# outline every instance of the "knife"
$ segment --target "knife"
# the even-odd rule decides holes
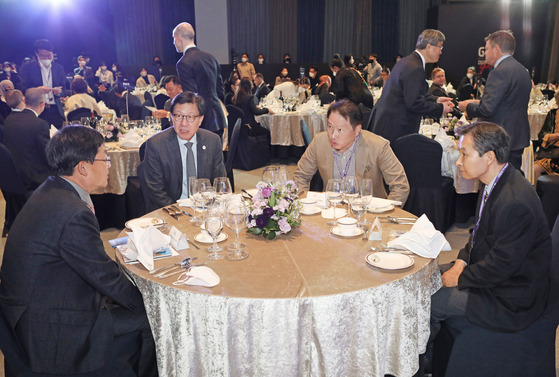
[[[173,208],[177,211],[182,213],[190,217],[192,217],[192,215],[186,211],[184,210],[182,210],[175,205],[171,206],[171,208]]]
[[[158,276],[161,280],[162,279],[178,274],[184,272],[186,272],[190,269],[182,269],[182,268],[177,271],[175,271],[167,272]],[[195,267],[204,266],[206,265],[206,263],[202,263],[191,267]]]
[[[252,195],[245,190],[246,189],[242,189],[240,190],[248,196],[248,197],[252,199],[253,197],[253,195]]]
[[[199,258],[196,257],[192,257],[194,258],[187,258],[180,262],[158,268],[148,273],[151,275],[169,268],[175,268],[178,266],[185,266],[189,264],[193,261]]]
[[[186,238],[188,243],[192,244],[196,249],[200,250],[199,246],[188,238],[187,236]]]
[[[163,210],[173,218],[178,221],[178,216],[173,212],[168,208],[167,207],[163,207]]]

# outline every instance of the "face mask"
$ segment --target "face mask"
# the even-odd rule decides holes
[[[147,73],[143,72],[141,74],[142,77],[146,77],[147,75]]]
[[[288,58],[289,59],[284,59],[284,63],[290,63],[290,59]]]
[[[10,68],[6,68],[3,70],[7,73],[10,73],[11,71],[11,69]]]
[[[287,77],[288,73],[283,73],[282,71],[282,76]]]
[[[354,59],[352,59],[354,58],[350,59],[349,63],[352,65],[354,64]]]
[[[101,71],[104,72],[108,69],[105,67],[101,67]]]
[[[316,77],[316,73],[309,73],[309,75],[311,78],[315,78]]]
[[[160,65],[161,63],[161,61],[159,60],[155,60],[154,63],[156,65]]]
[[[84,67],[86,64],[86,62],[84,61],[79,61],[79,65],[82,67]]]
[[[245,63],[249,60],[246,58],[242,58],[242,62]]]
[[[41,58],[40,63],[44,65],[42,66],[49,67],[51,65],[52,61],[52,59],[42,59]]]
[[[369,59],[369,63],[372,64],[374,64],[374,59]]]
[[[466,75],[468,79],[472,79],[474,75],[470,73],[469,73]]]
[[[112,67],[112,71],[117,72],[117,68],[116,67]]]
[[[337,73],[336,71],[333,71],[333,76],[335,77]]]
[[[265,59],[259,58],[261,59],[258,59],[259,64],[263,64],[264,60]]]

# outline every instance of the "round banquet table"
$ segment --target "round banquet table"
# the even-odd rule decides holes
[[[207,245],[200,244],[200,250],[193,248],[179,251],[179,256],[155,261],[155,269],[188,257],[198,257],[197,263],[204,262],[221,277],[220,284],[212,288],[172,284],[178,275],[163,279],[155,278],[140,264],[123,264],[119,252],[117,257],[141,291],[156,344],[159,374],[163,376],[348,376],[412,376],[418,368],[418,355],[424,352],[428,338],[431,295],[441,287],[437,261],[416,256],[412,267],[395,271],[380,270],[365,263],[371,245],[378,245],[379,241],[366,241],[361,238],[340,238],[330,234],[326,219],[318,215],[304,216],[302,226],[271,241],[241,232],[240,237],[248,246],[249,257],[242,261],[207,261]],[[192,239],[199,230],[183,215],[177,221],[160,209],[145,216],[163,218],[169,225],[175,226]],[[390,230],[408,230],[411,226],[382,222],[384,243]],[[413,216],[397,208],[380,216]],[[221,246],[232,242],[234,234],[226,229],[229,238]]]
[[[128,149],[120,147],[117,142],[106,142],[107,154],[111,159],[111,166],[109,170],[109,174],[108,183],[106,187],[93,193],[96,194],[108,194],[106,193],[121,195],[125,193],[127,184],[127,178],[130,176],[137,176],[137,168],[140,163],[139,148],[132,148]]]
[[[302,133],[300,127],[300,120],[304,120],[308,126],[312,139],[318,133],[326,130],[327,124],[326,110],[321,109],[316,112],[292,112],[278,113],[273,115],[267,114],[255,116],[256,121],[263,127],[270,131],[272,145],[291,146],[303,146],[305,145]]]

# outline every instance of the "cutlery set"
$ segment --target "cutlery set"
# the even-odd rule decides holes
[[[187,258],[180,262],[169,265],[153,270],[149,274],[162,279],[181,273],[188,270],[193,267],[197,267],[206,265],[205,263],[194,265],[191,263],[195,260],[199,258],[195,257],[193,258]]]
[[[169,206],[161,208],[166,212],[173,218],[178,221],[180,216],[185,215],[192,217],[192,215],[186,211],[182,210],[175,205],[171,205]],[[199,246],[188,238],[189,237],[186,237],[186,241],[197,249],[200,250]]]

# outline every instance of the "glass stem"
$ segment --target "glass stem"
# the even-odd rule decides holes
[[[235,234],[236,235],[235,248],[236,253],[239,253],[240,249],[239,236],[239,231],[240,230],[236,229]]]

